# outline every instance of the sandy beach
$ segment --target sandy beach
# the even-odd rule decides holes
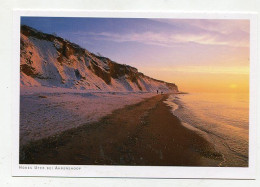
[[[24,145],[31,141],[42,139],[63,132],[63,131],[87,124],[93,123],[110,114],[115,110],[125,107],[127,105],[135,104],[155,95],[155,93],[127,92],[89,92],[70,89],[60,89],[54,88],[45,90],[41,89],[37,93],[37,89],[23,89],[21,90],[20,103],[20,144]]]
[[[104,117],[99,121],[68,130],[50,137],[35,141],[20,147],[20,164],[51,164],[86,165],[117,165],[164,166],[218,166],[223,160],[222,155],[215,150],[213,145],[194,132],[182,126],[181,121],[170,112],[170,107],[166,105],[163,101],[167,99],[168,95],[157,95],[136,104],[127,106],[122,109],[115,110],[110,114]]]

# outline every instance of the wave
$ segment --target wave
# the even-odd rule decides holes
[[[191,95],[187,94],[183,95],[176,95],[172,94],[165,102],[166,104],[171,107],[171,112],[176,116],[182,121],[182,125],[189,129],[194,131],[205,138],[214,145],[216,150],[223,154],[225,160],[222,164],[222,166],[248,166],[248,123],[247,108],[239,105],[242,118],[239,118],[237,114],[233,114],[237,110],[233,110],[234,106],[238,106],[237,100],[230,101],[228,96],[226,99],[219,100],[217,99],[213,100],[212,98],[216,98],[220,95],[216,95],[215,97],[203,95]],[[240,98],[241,103],[247,105],[247,101]]]

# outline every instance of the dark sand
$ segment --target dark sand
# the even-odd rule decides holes
[[[33,142],[25,146],[20,148],[20,164],[53,164],[76,165],[124,165],[163,166],[218,166],[223,159],[210,143],[194,132],[182,126],[180,120],[170,112],[170,107],[163,102],[167,97],[167,95],[158,95],[137,104],[128,106],[122,109],[116,110],[112,114],[102,118],[99,122],[91,124],[87,124],[77,128],[69,130],[55,136]]]

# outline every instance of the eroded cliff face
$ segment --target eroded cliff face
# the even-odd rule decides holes
[[[135,68],[130,66],[117,63],[105,57],[98,56],[75,44],[56,36],[42,33],[25,25],[21,27],[20,56],[21,86],[39,86],[58,87],[90,90],[111,91],[143,91],[152,92],[159,90],[166,92],[178,92],[178,88],[175,84],[157,80],[144,75]]]

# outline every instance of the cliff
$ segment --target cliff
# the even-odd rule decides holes
[[[136,68],[130,66],[117,63],[108,58],[96,55],[83,48],[60,37],[40,32],[27,26],[21,26],[20,51],[20,77],[21,87],[28,86],[38,86],[57,87],[79,89],[84,90],[117,91],[140,91],[153,92],[157,90],[168,92],[178,92],[178,88],[175,84],[162,81],[151,78],[138,71]]]

